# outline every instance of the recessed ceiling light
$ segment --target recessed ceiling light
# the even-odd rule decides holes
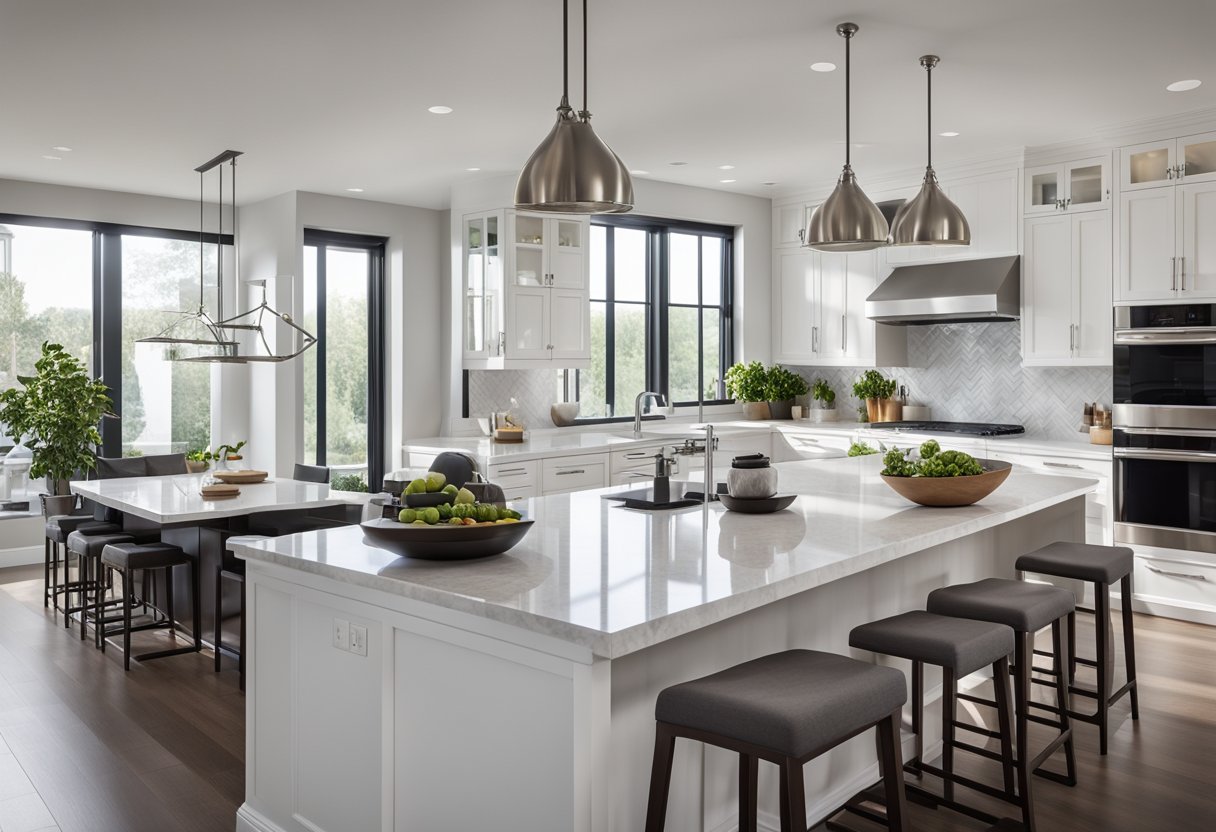
[[[673,161],[669,162],[669,166],[684,166],[688,164],[686,161]]]
[[[428,112],[435,114],[449,114],[454,111],[451,107],[442,105],[428,107]]]
[[[810,69],[816,72],[830,72],[836,70],[836,65],[831,62],[817,62],[810,65]]]
[[[778,183],[770,181],[768,182],[763,182],[762,184],[766,186],[774,186]]]
[[[650,174],[650,172],[646,170],[639,169],[630,170],[630,172],[633,175],[645,176]]]
[[[1166,89],[1171,92],[1180,92],[1192,90],[1200,86],[1202,82],[1196,79],[1189,79],[1174,82],[1167,85]]]
[[[62,160],[62,157],[57,155],[44,154],[42,157],[43,159],[48,160],[55,161]]]
[[[479,167],[469,167],[465,169],[468,172],[478,172],[482,169]]]
[[[720,183],[727,184],[736,182],[736,180],[734,179],[722,179],[721,178]]]
[[[956,137],[960,135],[958,131],[946,131],[938,134],[942,137]]]
[[[364,188],[354,187],[344,189],[348,192],[355,193],[360,193],[364,192]]]
[[[719,170],[732,170],[736,167],[733,165],[725,164],[719,166]]]
[[[73,148],[66,146],[54,146],[50,149],[57,152],[72,152]]]

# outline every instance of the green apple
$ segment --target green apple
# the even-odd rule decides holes
[[[410,508],[405,508],[400,511],[398,518],[399,522],[406,524],[412,524],[417,518],[417,510]]]
[[[446,494],[453,497],[458,494],[458,489],[454,484],[448,483],[441,489],[442,493]]]
[[[438,492],[443,488],[446,483],[446,477],[443,473],[431,471],[425,474],[426,492],[431,493]]]
[[[460,488],[457,493],[454,500],[456,504],[462,504],[471,505],[476,502],[476,498],[474,494],[466,488]]]
[[[420,518],[424,520],[429,525],[435,525],[439,523],[440,517],[440,511],[435,507],[429,507],[421,510],[419,513]]]
[[[419,478],[411,481],[406,487],[404,493],[406,495],[426,493],[427,489],[427,480],[424,478]]]

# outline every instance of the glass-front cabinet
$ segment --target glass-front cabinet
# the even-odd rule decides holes
[[[502,355],[504,351],[502,253],[500,234],[505,224],[503,212],[492,212],[465,216],[463,223],[463,248],[464,270],[463,303],[463,355],[466,360],[483,360]]]
[[[1108,157],[1096,157],[1060,164],[1029,168],[1025,172],[1025,192],[1024,212],[1029,215],[1066,211],[1090,210],[1105,207],[1110,196],[1109,161]]]
[[[1146,143],[1123,148],[1121,154],[1121,190],[1126,191],[1192,182],[1216,181],[1216,133],[1206,133],[1191,136]]]

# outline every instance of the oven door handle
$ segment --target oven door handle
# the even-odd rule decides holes
[[[1202,452],[1161,449],[1115,448],[1113,454],[1116,458],[1152,460],[1174,462],[1216,463],[1216,452]]]
[[[1119,329],[1114,331],[1114,343],[1121,345],[1137,345],[1158,343],[1163,344],[1216,344],[1216,327],[1196,327],[1190,328]]]
[[[1114,428],[1121,434],[1132,435],[1191,437],[1216,439],[1216,429],[1209,430],[1201,429],[1192,429],[1121,427]]]

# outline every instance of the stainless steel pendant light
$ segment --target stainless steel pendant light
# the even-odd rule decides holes
[[[632,210],[634,201],[632,181],[628,170],[616,154],[597,136],[590,123],[591,115],[587,103],[587,0],[583,0],[583,109],[576,115],[570,105],[568,92],[569,68],[568,0],[563,0],[563,92],[557,112],[557,123],[527,161],[518,179],[515,192],[515,208],[535,211],[590,214],[627,212]]]
[[[889,230],[887,222],[878,208],[861,190],[851,166],[850,97],[850,43],[859,28],[855,23],[846,22],[837,26],[836,31],[846,41],[845,80],[846,125],[845,138],[846,162],[835,189],[829,197],[813,212],[804,235],[805,244],[817,250],[845,252],[870,250],[886,245]]]
[[[892,222],[890,243],[894,245],[970,245],[970,227],[962,211],[946,195],[941,188],[932,165],[931,147],[932,143],[931,74],[940,59],[934,55],[924,55],[918,61],[926,69],[927,87],[927,168],[921,189],[915,197],[901,206]]]

